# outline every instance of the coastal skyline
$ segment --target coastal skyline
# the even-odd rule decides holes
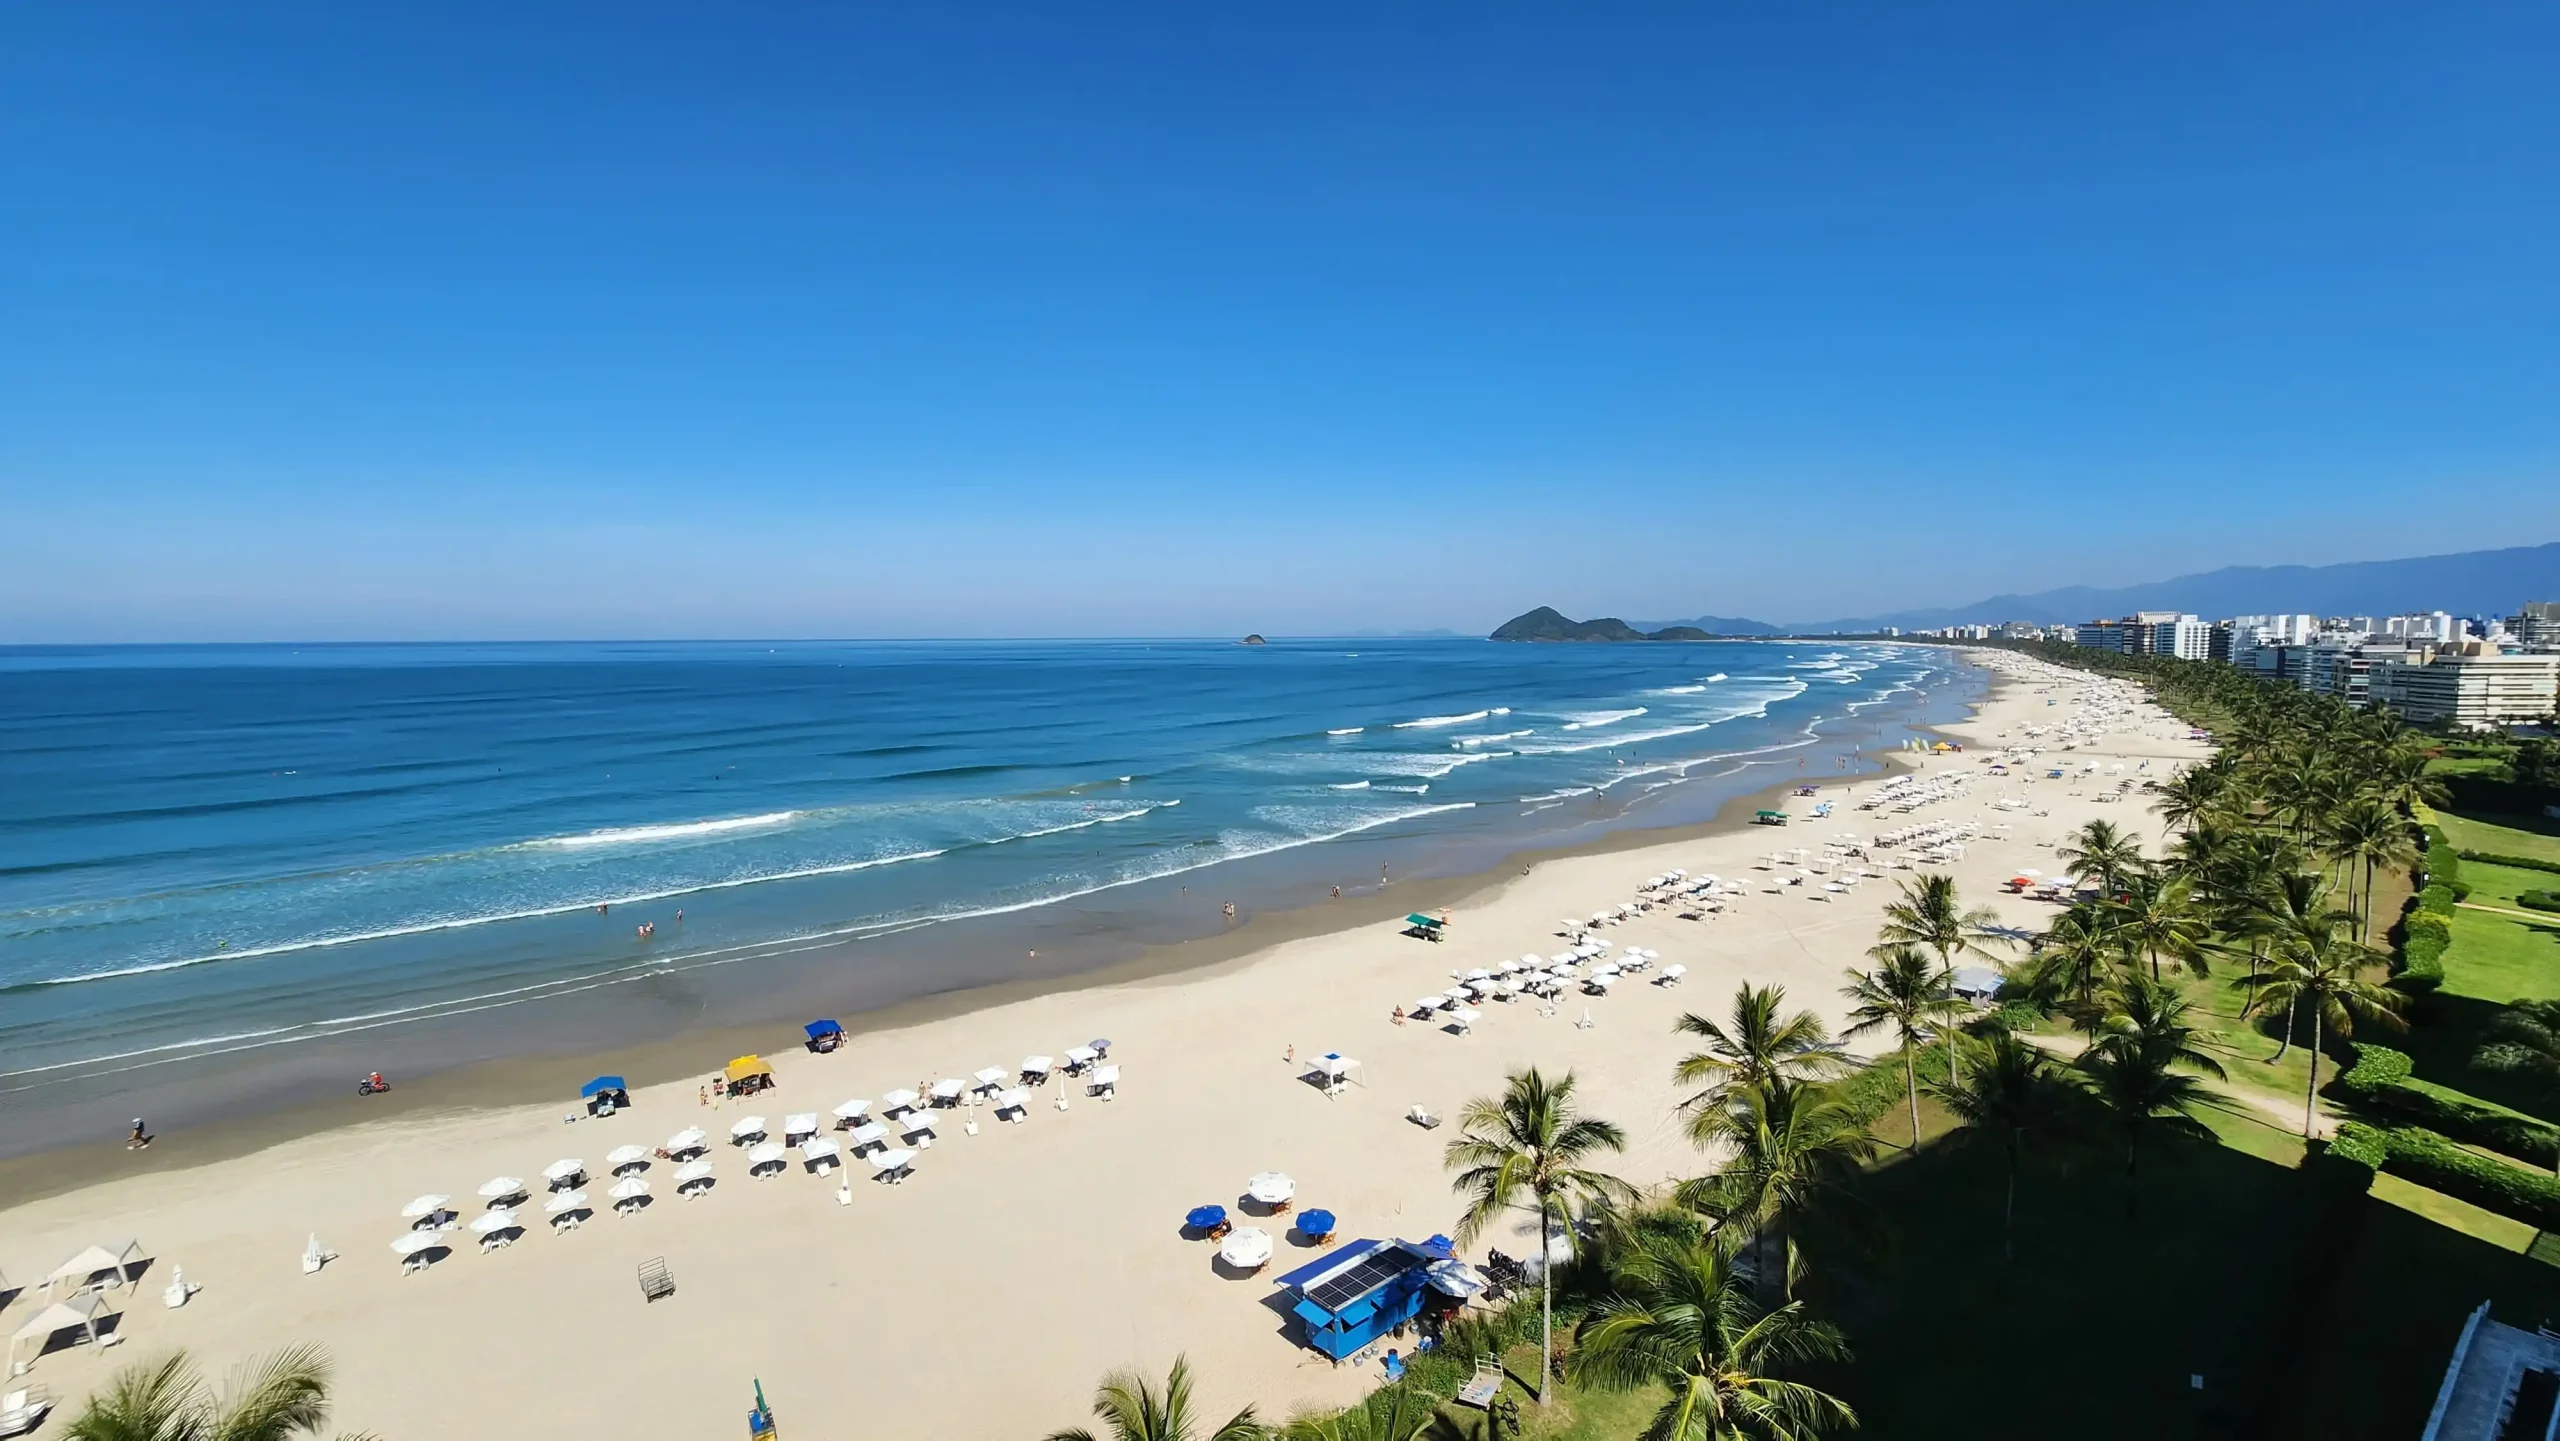
[[[2560,210],[2537,177],[2560,111],[2534,71],[2556,21],[2528,6],[2439,15],[2173,10],[2115,22],[1988,5],[1916,16],[1298,12],[1284,21],[1190,13],[697,17],[664,10],[330,14],[255,5],[202,14],[18,10],[3,20],[15,198],[2,252],[0,642],[731,636],[1120,635],[1482,628],[1538,602],[1579,614],[1853,616],[2073,585],[2126,585],[2232,564],[2319,564],[2539,541],[2560,532],[2548,398],[2560,298],[2540,260]]]

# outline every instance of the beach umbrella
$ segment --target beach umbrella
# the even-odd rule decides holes
[[[1418,998],[1413,1005],[1413,1011],[1421,1013],[1428,1013],[1447,1003],[1447,996],[1435,993]]]
[[[933,1116],[924,1112],[914,1112],[900,1119],[898,1124],[903,1135],[932,1134],[935,1130],[937,1123]]]
[[[1273,1240],[1269,1233],[1261,1228],[1248,1226],[1237,1228],[1221,1244],[1219,1256],[1227,1265],[1240,1269],[1255,1270],[1268,1263],[1273,1253]]]
[[[415,1220],[431,1217],[441,1213],[450,1197],[440,1193],[431,1193],[415,1197],[402,1208],[401,1214],[405,1219]]]
[[[1081,1066],[1090,1064],[1098,1058],[1098,1054],[1093,1048],[1079,1045],[1068,1048],[1065,1053],[1071,1066]]]
[[[1328,1237],[1336,1228],[1336,1217],[1328,1210],[1318,1208],[1303,1211],[1299,1216],[1298,1227],[1301,1233],[1311,1238]]]
[[[1185,1223],[1188,1228],[1201,1231],[1212,1230],[1226,1221],[1226,1210],[1222,1205],[1204,1204],[1193,1208],[1186,1214]]]
[[[748,1156],[751,1173],[769,1165],[778,1165],[785,1161],[785,1148],[779,1143],[767,1141],[751,1149]]]
[[[1048,1055],[1027,1056],[1023,1063],[1020,1074],[1025,1078],[1045,1078],[1054,1069],[1054,1058]]]
[[[786,1117],[784,1128],[786,1142],[790,1137],[814,1135],[819,1130],[817,1116],[813,1113],[795,1113]]]
[[[918,1103],[920,1098],[917,1092],[903,1088],[886,1092],[881,1101],[882,1115],[890,1115],[903,1110],[912,1110]]]
[[[503,1230],[520,1228],[520,1223],[514,1211],[508,1209],[493,1209],[474,1219],[468,1229],[477,1234],[485,1235]]]
[[[713,1181],[713,1169],[711,1163],[705,1159],[687,1163],[676,1170],[673,1178],[680,1195],[690,1199],[704,1192]]]
[[[678,1155],[702,1148],[708,1139],[706,1133],[700,1128],[688,1127],[668,1139],[667,1148],[671,1154]]]
[[[1284,1173],[1273,1171],[1256,1174],[1249,1179],[1245,1192],[1254,1201],[1267,1205],[1277,1205],[1289,1201],[1294,1194],[1294,1181]]]
[[[1002,1068],[990,1066],[973,1073],[974,1088],[981,1093],[990,1092],[1000,1088],[1010,1077]]]
[[[1524,954],[1517,959],[1523,968],[1536,968],[1542,966],[1546,963],[1544,959],[1534,954]]]
[[[887,1129],[884,1124],[877,1122],[868,1122],[852,1130],[849,1137],[857,1149],[884,1141],[887,1135]]]
[[[617,1171],[636,1165],[645,1166],[650,1158],[649,1149],[638,1145],[626,1145],[616,1148],[607,1155],[608,1166]]]
[[[1109,1038],[1095,1038],[1088,1042],[1089,1047],[1098,1057],[1107,1054],[1112,1043]]]
[[[524,1194],[525,1184],[520,1178],[502,1176],[493,1178],[480,1186],[476,1192],[479,1197],[493,1201]]]
[[[573,1189],[553,1195],[544,1204],[543,1210],[547,1214],[556,1216],[587,1208],[589,1203],[585,1191]]]
[[[396,1254],[406,1257],[413,1257],[425,1250],[442,1244],[440,1237],[434,1232],[413,1231],[394,1240],[390,1245]]]
[[[1001,1091],[996,1100],[996,1109],[1001,1112],[1007,1110],[1027,1110],[1027,1091],[1020,1088],[1014,1088]]]
[[[841,1121],[854,1121],[869,1114],[871,1109],[871,1102],[866,1099],[850,1099],[833,1108],[833,1114]]]
[[[934,1083],[931,1093],[934,1100],[938,1103],[956,1101],[966,1089],[966,1082],[956,1078],[945,1078]]]
[[[745,1117],[733,1123],[728,1132],[734,1141],[742,1141],[752,1137],[760,1137],[765,1134],[766,1122],[764,1117],[758,1115]]]
[[[1419,1248],[1427,1254],[1437,1259],[1451,1259],[1454,1255],[1454,1247],[1450,1237],[1435,1233],[1419,1244]]]
[[[840,1153],[840,1145],[832,1138],[814,1138],[803,1144],[801,1150],[804,1161],[813,1162],[828,1160],[838,1157]]]
[[[564,1185],[574,1184],[583,1174],[583,1160],[574,1158],[563,1158],[546,1167],[542,1173],[546,1181],[555,1188]]]
[[[912,1150],[900,1149],[889,1149],[875,1154],[869,1158],[877,1173],[886,1175],[905,1170],[912,1165],[916,1155]]]
[[[627,1213],[638,1208],[633,1203],[647,1196],[650,1191],[650,1183],[644,1179],[633,1177],[617,1182],[608,1193],[616,1204],[616,1209]]]

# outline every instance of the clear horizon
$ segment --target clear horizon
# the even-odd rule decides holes
[[[0,642],[61,644],[650,638],[1062,638],[1483,630],[1533,606],[1657,621],[1711,613],[1793,623],[2211,571],[2453,553],[2560,535],[2560,284],[2551,274],[2560,98],[2542,73],[2560,13],[2518,4],[2433,13],[2184,6],[2120,17],[1975,3],[1922,13],[1415,10],[824,12],[714,17],[672,6],[378,13],[251,3],[210,12],[17,8],[0,18],[12,210],[0,260]]]

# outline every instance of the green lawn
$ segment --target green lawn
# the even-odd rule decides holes
[[[2518,1325],[2560,1314],[2560,1270],[2519,1255],[2530,1230],[2390,1179],[2353,1207],[2343,1251],[2304,1272],[2290,1246],[2308,1209],[2298,1139],[2253,1118],[2213,1118],[2213,1139],[2155,1143],[2143,1158],[2140,1216],[2128,1220],[2122,1152],[2109,1143],[2048,1140],[2033,1147],[2018,1191],[2018,1259],[2001,1258],[2001,1160],[1994,1146],[1937,1144],[1869,1174],[1869,1197],[1892,1223],[1893,1241],[1879,1260],[1816,1273],[1806,1296],[1846,1332],[1857,1359],[1819,1378],[1861,1410],[1864,1434],[1882,1437],[2073,1438],[2413,1436],[2422,1428],[2450,1348],[2468,1313],[2486,1298]]]
[[[2476,910],[2458,909],[2452,919],[2452,942],[2445,955],[2446,976],[2443,991],[2448,995],[2501,1003],[2517,1000],[2560,997],[2560,916],[2550,923],[2530,922]]]
[[[2492,854],[2520,855],[2560,862],[2560,821],[2537,824],[2525,817],[2507,817],[2504,824],[2477,817],[2438,811],[2434,816],[2456,848]],[[2465,863],[2466,880],[2473,866]]]
[[[2560,873],[2516,867],[2493,865],[2475,861],[2463,861],[2461,878],[2471,889],[2470,900],[2477,903],[2517,908],[2517,895],[2527,890],[2560,891]]]

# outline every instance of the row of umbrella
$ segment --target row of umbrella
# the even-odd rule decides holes
[[[1219,1204],[1206,1204],[1192,1208],[1184,1217],[1187,1228],[1221,1239],[1219,1259],[1230,1267],[1253,1272],[1269,1262],[1274,1254],[1274,1240],[1265,1229],[1250,1226],[1228,1229],[1227,1209]],[[1294,1197],[1294,1180],[1283,1172],[1267,1171],[1250,1177],[1243,1191],[1246,1197],[1275,1211],[1285,1210]],[[1311,1208],[1298,1214],[1297,1230],[1314,1242],[1331,1238],[1337,1222],[1331,1211]]]

